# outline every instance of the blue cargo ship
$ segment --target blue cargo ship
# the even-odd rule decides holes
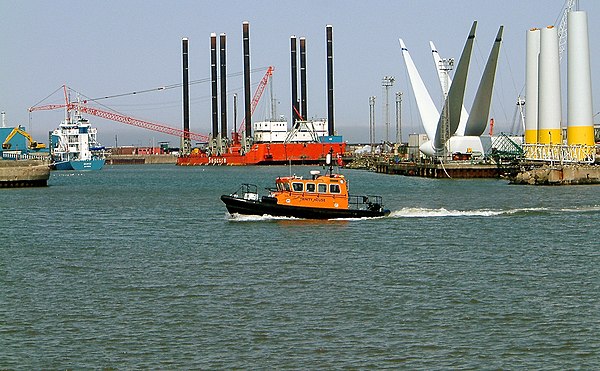
[[[71,118],[69,115],[51,134],[51,149],[52,165],[55,170],[101,170],[105,162],[104,156],[105,148],[98,143],[97,138],[97,128],[92,128],[88,120],[83,118],[78,112]]]

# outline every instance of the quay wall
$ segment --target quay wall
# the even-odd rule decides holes
[[[392,174],[433,178],[498,178],[506,175],[515,170],[509,167],[500,167],[496,164],[463,162],[464,161],[454,161],[442,164],[438,163],[426,163],[404,162],[398,163],[378,162],[375,166],[375,171],[379,173]]]
[[[50,175],[49,161],[44,160],[0,160],[0,187],[25,187],[46,186]]]
[[[109,155],[106,159],[106,164],[117,165],[122,165],[145,164],[176,164],[177,160],[177,157],[173,155],[167,154],[141,155]]]

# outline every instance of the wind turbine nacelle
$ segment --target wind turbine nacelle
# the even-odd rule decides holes
[[[436,151],[434,147],[433,142],[429,140],[425,142],[419,147],[420,152],[421,152],[428,157],[433,157],[437,154],[441,154],[441,151]]]
[[[477,153],[484,154],[483,145],[480,136],[452,136],[449,141],[449,153]],[[435,149],[432,141],[427,141],[420,146],[419,149],[422,153],[429,157],[442,154],[443,148],[439,149]]]

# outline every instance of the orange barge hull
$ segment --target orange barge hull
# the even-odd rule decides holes
[[[244,154],[240,153],[241,147],[237,146],[230,147],[228,152],[218,156],[214,155],[209,156],[201,152],[179,157],[177,160],[177,165],[184,166],[222,165],[272,165],[293,163],[294,164],[317,164],[324,161],[327,153],[333,148],[333,153],[341,155],[345,153],[347,143],[341,142],[333,143],[260,143],[254,144],[248,152]]]

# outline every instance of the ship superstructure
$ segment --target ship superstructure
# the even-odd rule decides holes
[[[50,143],[50,151],[53,167],[57,170],[100,170],[103,166],[105,162],[103,154],[104,148],[97,142],[97,129],[92,127],[89,121],[76,112],[72,117],[69,116],[60,124],[58,128],[51,132]]]

